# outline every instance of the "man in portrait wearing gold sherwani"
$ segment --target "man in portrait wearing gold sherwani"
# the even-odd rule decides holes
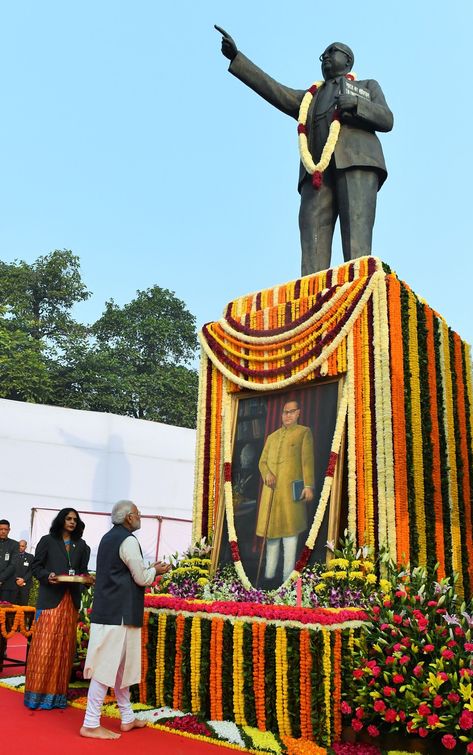
[[[259,469],[264,483],[258,512],[256,531],[257,536],[264,538],[266,542],[265,578],[269,581],[274,580],[278,563],[281,541],[283,545],[283,582],[288,578],[295,566],[298,535],[308,528],[307,505],[314,498],[314,457],[313,436],[310,428],[299,424],[300,408],[296,400],[285,402],[282,413],[282,427],[270,434],[266,440],[259,462]]]

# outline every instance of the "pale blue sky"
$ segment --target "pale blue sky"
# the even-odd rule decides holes
[[[381,135],[389,176],[379,196],[373,249],[468,341],[473,342],[472,293],[472,110],[470,53],[473,25],[473,0],[376,2],[285,2],[274,0],[176,0],[171,4],[156,0],[85,0],[75,3],[62,0],[17,0],[0,4],[0,50],[2,78],[0,259],[33,259],[56,248],[71,248],[81,259],[83,277],[94,296],[75,310],[78,318],[89,323],[99,316],[108,297],[123,305],[139,290],[155,284],[174,290],[201,324],[219,317],[226,303],[239,295],[297,278],[300,268],[297,179],[298,157],[295,121],[277,112],[228,73],[214,22],[232,33],[240,49],[271,75],[290,86],[304,88],[320,77],[319,54],[329,42],[342,41],[353,47],[358,77],[378,79],[396,119],[393,132]],[[337,228],[332,264],[342,263]]]

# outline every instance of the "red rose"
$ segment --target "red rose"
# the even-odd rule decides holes
[[[433,700],[433,704],[435,708],[439,708],[442,707],[443,701],[443,700],[442,696],[437,694],[434,698]]]
[[[359,679],[363,677],[364,673],[362,669],[355,669],[353,672],[353,676],[355,679]]]
[[[464,632],[462,628],[458,626],[456,626],[454,630],[455,637],[456,636],[463,636],[464,634]]]
[[[459,718],[459,724],[460,728],[464,730],[470,730],[473,726],[473,713],[468,710],[463,710]]]
[[[391,664],[395,663],[395,659],[394,656],[387,656],[385,660],[386,660],[386,664],[390,665]]]
[[[469,652],[473,651],[473,643],[467,642],[464,645],[464,649]]]
[[[414,675],[418,678],[422,676],[423,672],[423,667],[420,665],[416,665],[413,670]]]
[[[361,719],[359,720],[363,719],[364,715],[364,711],[363,708],[359,707],[358,707],[355,712],[356,718]]]
[[[402,655],[400,659],[399,660],[400,664],[404,665],[404,664],[408,663],[410,659],[408,655]]]
[[[428,731],[425,727],[419,727],[418,732],[419,736],[424,738],[425,737],[427,736],[429,732]]]
[[[426,652],[433,652],[434,650],[435,649],[433,644],[426,644],[423,649],[425,653]]]
[[[398,625],[402,623],[402,618],[400,615],[396,614],[394,614],[393,617],[393,622]]]
[[[467,744],[467,747],[466,752],[469,753],[473,753],[473,742],[471,742]]]
[[[352,713],[352,709],[350,705],[345,701],[342,701],[341,706],[341,711],[344,715],[348,715]]]
[[[452,703],[458,703],[460,699],[460,697],[458,693],[454,692],[450,692],[447,696],[447,699]]]
[[[384,720],[390,723],[394,723],[395,722],[397,718],[397,714],[396,710],[392,709],[387,709],[384,715]]]
[[[446,659],[449,660],[453,658],[455,656],[454,655],[453,651],[449,649],[446,649],[441,652],[441,656]]]
[[[422,716],[426,716],[430,715],[432,711],[431,710],[429,706],[425,703],[421,703],[418,708],[418,714]]]
[[[385,686],[383,689],[383,694],[387,697],[391,696],[396,694],[396,689],[389,686]]]
[[[447,749],[451,750],[455,748],[457,743],[455,737],[454,737],[450,734],[445,734],[441,739],[443,746]]]
[[[437,601],[433,600],[429,600],[427,604],[430,608],[431,607],[437,606]]]
[[[430,727],[435,727],[438,722],[439,722],[439,718],[437,714],[432,714],[428,716],[427,717],[427,722]]]
[[[351,726],[354,731],[358,732],[362,730],[363,726],[362,722],[356,718],[353,718],[351,722]]]
[[[448,675],[444,672],[440,672],[436,675],[443,681],[447,681],[448,679]],[[461,669],[464,670],[466,669]]]
[[[402,684],[404,681],[405,680],[403,675],[397,673],[393,675],[392,679],[394,684]]]
[[[382,712],[386,710],[386,706],[383,700],[379,699],[378,699],[374,701],[373,707],[376,712]]]
[[[374,725],[369,725],[367,728],[368,733],[371,737],[375,737],[379,736],[379,729]]]

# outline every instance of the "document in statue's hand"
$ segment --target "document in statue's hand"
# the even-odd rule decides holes
[[[368,90],[361,87],[354,82],[343,78],[340,82],[340,90],[342,94],[349,94],[361,97],[370,101],[371,97],[370,93]]]
[[[304,489],[304,481],[302,480],[294,480],[292,483],[292,493],[293,501],[296,502],[300,501],[303,489]]]

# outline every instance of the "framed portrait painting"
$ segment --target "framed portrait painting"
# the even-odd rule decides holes
[[[274,589],[283,583],[292,572],[302,550],[316,512],[330,455],[343,379],[338,378],[308,383],[290,391],[257,392],[236,394],[233,398],[232,492],[234,521],[242,565],[251,584],[260,589]],[[326,541],[337,541],[340,515],[341,480],[343,457],[339,457],[330,498],[309,563],[326,561],[327,555]],[[219,505],[213,552],[213,569],[232,562],[223,504]]]

